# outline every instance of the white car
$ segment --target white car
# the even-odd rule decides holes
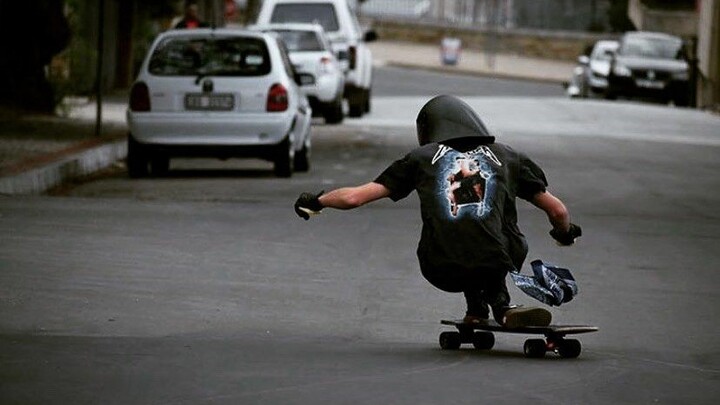
[[[292,63],[300,78],[301,88],[308,97],[314,112],[322,114],[327,124],[335,124],[343,121],[343,109],[344,75],[321,26],[317,24],[271,24],[271,25],[251,27],[255,30],[266,32],[274,32],[282,39],[286,46]]]
[[[257,32],[227,29],[197,29],[193,30],[172,30],[159,35],[150,48],[131,91],[127,117],[129,127],[127,164],[130,177],[139,177],[167,172],[171,157],[255,157],[273,161],[276,176],[290,177],[294,171],[308,171],[311,145],[310,125],[312,110],[307,99],[296,82],[299,78],[295,73],[282,41],[274,35]]]
[[[608,85],[608,76],[610,72],[610,66],[612,58],[612,53],[618,49],[618,42],[613,40],[599,40],[593,46],[589,55],[582,55],[578,57],[578,66],[575,67],[573,77],[571,82],[566,91],[570,97],[581,97],[586,98],[595,95],[603,95]]]
[[[360,117],[365,113],[370,111],[371,105],[372,70],[372,54],[366,43],[374,40],[378,37],[374,31],[365,32],[361,29],[354,12],[346,0],[264,0],[255,24],[262,25],[280,23],[317,23],[322,26],[345,73],[345,86],[344,97],[348,100],[350,117]]]

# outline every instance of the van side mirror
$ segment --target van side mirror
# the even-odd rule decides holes
[[[367,42],[372,42],[377,40],[378,38],[377,32],[373,30],[368,30],[364,35],[364,41]]]
[[[585,66],[589,65],[590,61],[590,58],[586,55],[580,55],[577,60],[579,64]]]

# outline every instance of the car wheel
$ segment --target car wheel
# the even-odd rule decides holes
[[[371,111],[371,89],[369,88],[365,90],[364,91],[364,97],[365,101],[364,106],[364,112],[366,113],[370,113]]]
[[[308,138],[300,151],[295,154],[294,163],[294,170],[298,172],[308,172],[310,168],[311,143],[308,134]]]
[[[150,166],[151,172],[153,176],[163,176],[167,174],[169,170],[170,164],[170,157],[161,155],[157,155],[150,158]]]
[[[355,118],[363,117],[362,116],[365,110],[365,105],[364,90],[361,88],[352,88],[348,96],[349,108],[348,116]]]
[[[338,97],[337,99],[325,106],[324,114],[325,124],[338,124],[342,122],[344,117],[343,110],[342,97]]]
[[[673,101],[674,105],[680,107],[685,107],[689,106],[689,97],[686,95],[682,95],[674,98]]]
[[[128,138],[127,164],[128,174],[130,178],[140,178],[148,175],[149,172],[148,167],[148,160],[146,154],[146,152],[141,144],[134,140],[130,134]]]
[[[360,100],[360,101],[353,103],[351,102],[349,106],[349,111],[348,113],[349,117],[358,118],[362,117],[364,109],[364,101]]]
[[[291,177],[293,172],[295,154],[294,147],[289,135],[281,143],[277,145],[277,149],[275,154],[274,167],[274,172],[277,177]]]

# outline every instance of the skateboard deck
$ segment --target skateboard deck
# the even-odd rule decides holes
[[[531,326],[515,328],[507,328],[491,320],[478,323],[466,323],[461,320],[442,320],[441,324],[455,327],[458,332],[443,332],[440,336],[440,347],[445,350],[457,350],[463,343],[471,343],[476,349],[489,350],[494,346],[495,340],[493,332],[538,335],[543,335],[545,339],[527,339],[524,346],[524,352],[527,357],[543,357],[548,350],[554,352],[565,358],[574,358],[579,356],[581,351],[581,343],[575,339],[565,339],[566,335],[582,334],[599,331],[598,327],[590,325],[565,325]]]

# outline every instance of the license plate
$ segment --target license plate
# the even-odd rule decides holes
[[[188,110],[222,111],[232,110],[234,107],[234,96],[231,94],[186,94],[185,99],[185,108]]]
[[[639,87],[655,89],[661,89],[665,87],[665,83],[661,81],[638,79],[635,84]]]

